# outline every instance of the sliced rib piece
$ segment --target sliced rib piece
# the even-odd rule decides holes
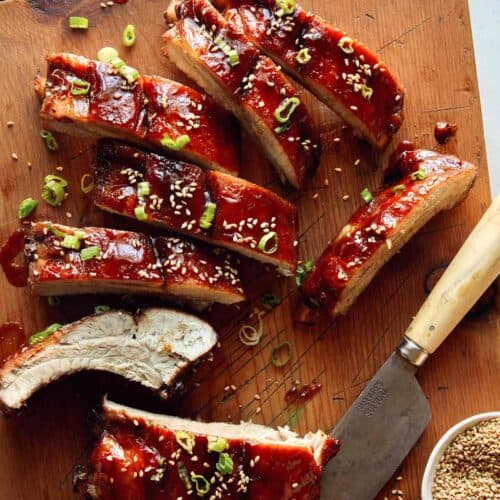
[[[48,222],[35,222],[32,226],[26,242],[25,252],[29,267],[29,282],[34,293],[44,296],[65,295],[92,293],[131,293],[164,295],[181,300],[210,303],[217,302],[229,304],[245,300],[237,270],[234,266],[234,260],[229,253],[221,249],[215,250],[203,244],[170,236],[154,238],[140,233],[93,227],[73,228]],[[65,235],[80,235],[80,249],[73,249],[64,247]],[[85,253],[90,248],[96,248],[96,256],[86,259]]]
[[[206,172],[193,165],[177,161],[115,141],[100,141],[97,149],[96,186],[93,192],[95,205],[104,210],[135,218],[137,206],[143,206],[145,214],[141,220],[225,247],[257,260],[275,265],[283,274],[293,275],[296,265],[296,255],[294,243],[297,237],[297,208],[274,193],[247,181],[218,172]],[[139,197],[139,186],[140,182],[146,182],[149,189],[149,195]],[[202,224],[210,205],[213,211],[208,220],[209,226]],[[269,238],[264,247],[258,248],[262,238]]]
[[[296,3],[287,15],[275,0],[227,0],[226,19],[244,31],[245,35],[330,108],[342,117],[360,136],[366,138],[375,148],[384,148],[403,122],[403,106],[404,90],[388,67],[368,48],[321,18],[303,9]]]
[[[96,370],[110,372],[154,390],[165,396],[169,388],[188,367],[208,354],[217,342],[217,335],[209,324],[192,315],[170,309],[150,308],[135,316],[126,312],[114,310],[86,317],[78,321],[62,326],[47,338],[22,349],[7,360],[0,369],[0,405],[5,409],[20,409],[37,390],[61,377],[85,370]]]
[[[37,91],[43,98],[40,114],[44,128],[71,135],[91,137],[116,137],[165,151],[177,157],[194,162],[205,168],[223,171],[237,176],[239,172],[239,133],[237,124],[229,114],[218,106],[211,98],[179,83],[156,76],[141,76],[130,85],[110,64],[91,60],[74,54],[62,53],[47,56],[48,68],[47,79],[38,79],[36,85]],[[189,136],[189,143],[178,151],[160,144],[165,134],[173,140],[183,135]],[[78,79],[89,84],[88,94],[72,95],[72,82]]]
[[[201,496],[212,498],[260,500],[313,500],[320,498],[320,480],[322,467],[338,452],[339,442],[320,431],[301,437],[287,428],[274,429],[250,423],[237,425],[224,423],[206,423],[140,411],[108,401],[104,401],[104,429],[91,457],[90,472],[80,488],[92,498],[103,500],[117,498],[171,500]],[[224,458],[231,457],[228,468],[222,475],[215,469],[221,453],[208,450],[209,443],[217,440]],[[184,447],[178,443],[188,443]]]
[[[164,34],[164,53],[182,70],[239,119],[242,126],[246,128],[277,170],[279,174],[297,188],[301,187],[306,179],[312,175],[319,161],[319,138],[313,127],[309,115],[296,90],[273,62],[250,43],[241,30],[226,22],[221,14],[206,0],[185,0],[174,7],[179,22]],[[275,116],[281,105],[280,122]]]
[[[312,272],[304,283],[302,291],[306,298],[318,304],[333,316],[345,313],[383,265],[425,224],[440,211],[451,208],[466,196],[473,184],[477,173],[476,167],[455,157],[444,155],[431,151],[406,149],[396,151],[386,172],[386,180],[392,183],[374,195],[373,200],[357,210],[335,240],[331,242],[316,263]]]

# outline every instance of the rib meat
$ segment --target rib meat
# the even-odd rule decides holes
[[[439,212],[451,208],[465,197],[473,185],[477,172],[476,167],[455,157],[424,150],[398,149],[395,153],[386,172],[387,186],[374,195],[374,199],[357,210],[334,241],[330,243],[316,263],[312,272],[303,284],[302,291],[309,303],[318,304],[332,315],[344,314],[381,268],[420,228]]]
[[[22,349],[7,360],[0,369],[0,404],[5,409],[20,409],[34,393],[42,387],[64,376],[87,370],[98,370],[116,374],[165,395],[184,370],[207,355],[217,342],[217,335],[209,324],[191,315],[170,309],[154,308],[145,310],[136,316],[125,312],[114,310],[86,317],[78,321],[62,326],[46,339]]]
[[[202,496],[210,498],[261,500],[310,500],[319,499],[321,469],[339,449],[339,442],[320,431],[301,437],[286,428],[273,429],[250,423],[235,424],[198,422],[165,415],[156,415],[106,401],[104,405],[104,429],[92,454],[90,472],[80,488],[91,498],[103,500],[118,498],[123,499],[173,500]],[[232,462],[225,474],[215,471],[220,452],[208,450],[209,438],[228,446],[222,452],[231,458]],[[179,442],[189,443],[184,448]]]
[[[164,295],[185,301],[218,302],[229,304],[245,300],[237,270],[229,253],[221,249],[217,250],[202,244],[171,236],[153,238],[140,233],[93,227],[73,228],[48,222],[35,222],[26,240],[25,253],[29,266],[29,282],[34,293],[44,296],[93,293],[131,293]],[[74,235],[81,231],[81,249],[64,248],[64,235]],[[91,247],[98,248],[99,254],[85,261],[81,252]]]
[[[247,37],[329,107],[343,118],[360,136],[366,138],[375,148],[384,148],[403,122],[403,106],[404,90],[388,67],[368,48],[314,14],[306,11],[296,4],[287,15],[275,0],[227,0],[226,19],[243,31]]]
[[[96,175],[96,187],[93,192],[95,205],[104,210],[135,218],[137,207],[142,203],[146,216],[145,222],[153,224],[225,247],[257,260],[275,265],[283,274],[293,275],[296,265],[296,254],[294,244],[297,237],[297,208],[274,193],[247,181],[218,172],[205,172],[196,166],[176,161],[115,141],[101,141],[98,145]],[[211,202],[214,211],[209,227],[203,228],[201,222],[203,214]],[[148,182],[149,195],[139,198],[137,186],[139,182]],[[265,246],[259,245],[263,238],[269,238]]]
[[[164,52],[180,69],[194,80],[218,102],[235,115],[260,146],[279,174],[297,188],[301,187],[306,179],[312,175],[319,161],[319,138],[313,127],[309,115],[296,90],[273,62],[252,45],[243,33],[234,24],[226,22],[222,15],[206,0],[184,0],[175,5],[175,12],[178,19],[175,25],[164,34]],[[237,59],[231,59],[230,53],[237,54]],[[281,109],[280,120],[274,115]]]
[[[76,136],[121,138],[149,147],[165,151],[175,156],[198,164],[204,168],[218,170],[235,175],[239,174],[239,135],[238,128],[232,117],[222,109],[209,97],[179,83],[156,76],[141,76],[130,85],[110,64],[91,60],[74,54],[62,53],[47,56],[48,68],[47,79],[37,78],[35,86],[37,91],[43,98],[40,114],[44,128]],[[190,142],[178,151],[160,144],[166,133],[173,140],[187,134]],[[72,83],[78,79],[90,85],[89,92],[83,95],[72,95]]]

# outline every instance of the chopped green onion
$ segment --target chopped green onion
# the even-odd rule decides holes
[[[233,471],[233,465],[234,467],[233,461],[231,457],[228,453],[221,453],[219,456],[218,462],[216,464],[216,469],[220,474],[225,475],[231,474]]]
[[[61,243],[61,247],[69,249],[78,250],[80,249],[81,245],[81,239],[76,235],[67,235],[69,234],[65,235],[63,240]]]
[[[149,182],[147,181],[142,181],[144,182],[139,182],[137,185],[137,195],[140,197],[149,196],[150,194],[150,190],[151,186]]]
[[[228,58],[230,66],[235,66],[239,64],[239,56],[238,52],[230,47],[227,43],[221,36],[217,36],[215,40],[214,39],[214,44],[217,45]]]
[[[204,476],[197,474],[191,473],[191,480],[195,485],[196,491],[198,496],[203,496],[210,491],[210,487],[211,487],[210,483]]]
[[[364,188],[361,192],[360,195],[363,200],[365,203],[369,203],[373,200],[373,196],[369,190],[368,188]]]
[[[178,151],[184,148],[190,141],[189,136],[185,134],[178,137],[174,140],[168,134],[164,134],[163,138],[160,140],[161,145],[173,150]]]
[[[426,179],[428,175],[424,167],[422,166],[420,166],[418,170],[414,172],[410,175],[411,180],[415,181],[418,180],[422,180]]]
[[[147,220],[147,214],[146,214],[144,205],[140,205],[136,207],[135,206],[134,213],[136,218],[141,221]]]
[[[272,231],[265,234],[260,240],[258,244],[258,248],[265,254],[272,254],[276,252],[278,248],[278,237],[276,232]],[[271,241],[272,245],[270,248],[268,245]]]
[[[309,50],[311,50],[308,48],[301,48],[297,53],[295,58],[298,63],[304,65],[311,61],[312,57],[310,54]]]
[[[200,218],[199,223],[200,228],[207,230],[211,227],[214,219],[217,205],[212,202],[207,202],[204,208],[204,210]]]
[[[67,182],[63,179],[56,176],[49,175],[45,177],[41,195],[42,199],[46,202],[52,206],[57,206],[61,204],[64,199],[65,195],[65,187],[67,186]]]
[[[121,67],[118,70],[122,77],[126,79],[129,84],[131,84],[138,79],[139,75],[139,72],[135,68],[125,65]]]
[[[290,129],[291,125],[290,121],[289,121],[285,123],[274,128],[275,133],[280,134]]]
[[[50,151],[54,151],[58,150],[59,147],[57,141],[51,132],[42,129],[40,132],[40,136],[45,142],[46,146]]]
[[[119,54],[117,50],[111,47],[104,47],[99,50],[97,54],[97,59],[102,62],[107,63],[111,63],[114,59],[118,58]]]
[[[301,103],[300,99],[297,97],[286,97],[281,103],[275,111],[274,114],[275,119],[280,123],[283,124],[289,121],[293,113]]]
[[[131,24],[130,24],[125,27],[122,37],[122,44],[126,47],[132,47],[135,43],[136,41],[135,26]]]
[[[261,296],[261,302],[264,308],[268,310],[272,310],[272,309],[282,303],[282,299],[274,294],[268,293]]]
[[[177,464],[178,473],[180,478],[181,479],[185,486],[187,491],[191,491],[192,490],[192,486],[188,471],[186,467],[182,461],[178,461]]]
[[[67,180],[57,175],[50,174],[44,177],[44,183],[48,183],[52,181],[56,181],[57,182],[63,187],[67,187],[69,185],[68,184]]]
[[[289,15],[293,13],[295,9],[296,4],[296,0],[276,0],[275,4],[278,9],[277,15],[281,17],[283,15]]]
[[[353,43],[353,39],[347,36],[344,36],[339,40],[338,45],[341,50],[346,54],[350,54],[354,52]]]
[[[100,256],[100,247],[98,246],[94,246],[90,247],[87,247],[81,250],[80,255],[81,260],[84,261],[92,259]]]
[[[101,314],[107,312],[111,310],[111,307],[107,305],[98,305],[96,306],[95,306],[94,310],[96,314]]]
[[[240,340],[244,345],[249,346],[254,346],[258,345],[262,337],[263,333],[263,329],[262,316],[265,312],[261,311],[257,313],[259,325],[258,330],[254,327],[252,325],[246,324],[241,327],[238,335]]]
[[[70,18],[69,16],[69,27],[72,29],[88,29],[89,23],[88,19],[84,17],[75,16],[71,16]]]
[[[187,453],[192,454],[195,443],[195,436],[189,432],[183,431],[175,431],[175,440]]]
[[[228,55],[228,61],[231,67],[232,66],[233,67],[239,64],[239,55],[237,51],[236,50],[232,50]]]
[[[208,436],[207,439],[207,447],[208,451],[212,451],[215,452],[220,453],[224,451],[229,447],[229,443],[228,442],[225,438],[213,436]]]
[[[71,91],[70,89],[71,94],[75,96],[82,95],[87,95],[89,92],[91,87],[90,82],[80,79],[76,79],[72,80],[71,85]]]
[[[23,219],[30,215],[33,211],[37,208],[38,202],[32,198],[26,198],[19,204],[18,211],[18,217],[19,219]]]
[[[62,325],[58,323],[53,323],[44,330],[36,333],[31,336],[30,335],[29,341],[28,341],[30,345],[32,345],[42,341],[51,335],[60,328],[61,328]]]
[[[273,348],[272,353],[272,362],[274,366],[278,367],[282,367],[286,365],[290,361],[292,354],[292,350],[290,342],[286,341]],[[280,356],[280,352],[286,348],[286,354],[284,358]]]
[[[309,272],[313,269],[313,263],[310,259],[302,264],[299,264],[297,267],[295,280],[298,287],[301,287],[305,280]]]
[[[398,193],[404,191],[405,187],[403,184],[399,184],[392,187],[392,189],[393,193],[397,194]]]
[[[373,88],[370,87],[365,84],[362,84],[361,87],[361,93],[362,97],[368,100],[372,97],[373,93]]]
[[[48,229],[51,232],[56,236],[63,238],[66,236],[66,233],[65,233],[57,228],[51,224],[49,224]]]
[[[94,178],[92,174],[87,173],[82,176],[80,183],[81,190],[84,194],[88,194],[89,193],[93,190],[95,186],[94,182]]]

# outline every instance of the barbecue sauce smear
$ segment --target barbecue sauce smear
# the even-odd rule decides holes
[[[6,322],[0,326],[0,364],[4,362],[9,357],[19,350],[25,342],[25,336],[23,327],[18,322]]]
[[[7,241],[0,249],[0,264],[9,283],[17,287],[23,287],[27,285],[28,275],[28,268],[26,264],[19,265],[14,262],[17,256],[24,250],[25,234],[23,230],[17,230],[9,237]]]

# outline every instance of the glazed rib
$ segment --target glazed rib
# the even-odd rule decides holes
[[[144,412],[105,400],[104,407],[104,429],[92,454],[89,473],[80,488],[91,498],[105,500],[116,498],[171,500],[195,497],[234,499],[243,498],[250,500],[314,500],[320,498],[320,480],[322,468],[338,450],[339,442],[320,431],[301,437],[286,428],[273,429],[250,423],[237,425],[224,423],[206,423]],[[216,464],[219,459],[219,452],[208,450],[208,436],[228,446],[220,451],[232,458],[232,464],[226,474],[216,472]],[[192,452],[178,444],[182,440],[193,444]],[[206,487],[208,492],[200,494]]]
[[[208,354],[217,342],[217,335],[209,324],[191,315],[170,309],[152,308],[144,311],[137,316],[121,311],[114,310],[86,317],[78,321],[62,326],[45,339],[23,348],[8,359],[0,369],[0,406],[5,410],[16,410],[21,408],[34,393],[42,387],[62,377],[86,370],[104,371],[118,375],[137,383],[166,397],[168,390],[185,370]]]
[[[221,249],[215,250],[203,244],[171,236],[165,236],[154,238],[140,233],[93,227],[73,228],[48,222],[35,222],[26,240],[25,253],[29,266],[29,282],[34,293],[44,296],[66,295],[92,293],[131,293],[164,295],[181,300],[208,303],[218,302],[229,304],[245,300],[237,270],[229,253]],[[82,232],[80,249],[64,248],[64,235],[74,235]],[[98,256],[84,260],[82,250],[96,246],[99,250]]]
[[[404,89],[390,70],[371,50],[321,18],[306,11],[296,3],[290,14],[285,14],[274,0],[227,0],[226,19],[244,31],[245,35],[287,72],[335,112],[361,136],[366,139],[376,148],[384,148],[403,122]]]
[[[302,291],[307,300],[317,304],[332,315],[345,314],[352,304],[370,282],[383,265],[425,224],[438,213],[451,208],[465,197],[473,185],[477,172],[476,167],[455,157],[444,155],[431,151],[406,149],[396,151],[385,175],[388,184],[374,196],[374,200],[357,210],[334,241],[330,243],[316,263],[312,272],[303,284]],[[416,172],[423,173],[424,180],[415,179]]]
[[[180,69],[194,80],[219,103],[235,115],[257,143],[278,172],[282,179],[286,178],[294,187],[300,188],[316,169],[319,159],[319,138],[313,127],[308,113],[298,93],[274,63],[251,44],[242,32],[232,24],[225,21],[222,15],[206,0],[184,0],[174,7],[178,20],[175,25],[164,34],[164,52]],[[237,52],[237,60],[231,65],[229,57],[222,48],[227,52],[231,50]],[[283,123],[276,118],[275,113],[282,106],[286,106],[279,116]],[[293,101],[299,106],[292,110]]]
[[[257,260],[275,265],[283,274],[293,275],[296,265],[296,255],[294,243],[297,237],[297,210],[294,206],[274,193],[247,181],[218,172],[206,172],[193,165],[173,160],[115,141],[100,141],[98,145],[94,203],[103,210],[134,218],[137,207],[143,205],[147,222],[227,248]],[[202,228],[201,219],[209,203],[214,204],[213,218],[207,228]],[[138,182],[148,182],[149,196],[138,197]],[[273,236],[263,248],[259,248],[260,240]]]
[[[194,162],[204,168],[218,170],[234,175],[239,174],[239,133],[237,124],[229,114],[214,103],[211,98],[179,83],[156,76],[141,76],[130,85],[110,64],[91,60],[74,54],[62,53],[47,56],[48,70],[46,80],[39,78],[36,82],[37,91],[43,98],[40,114],[44,128],[75,136],[120,138],[166,152],[179,158]],[[166,133],[172,140],[187,134],[190,142],[178,151],[160,144]],[[71,95],[72,81],[79,79],[90,84],[90,91],[84,95]]]

